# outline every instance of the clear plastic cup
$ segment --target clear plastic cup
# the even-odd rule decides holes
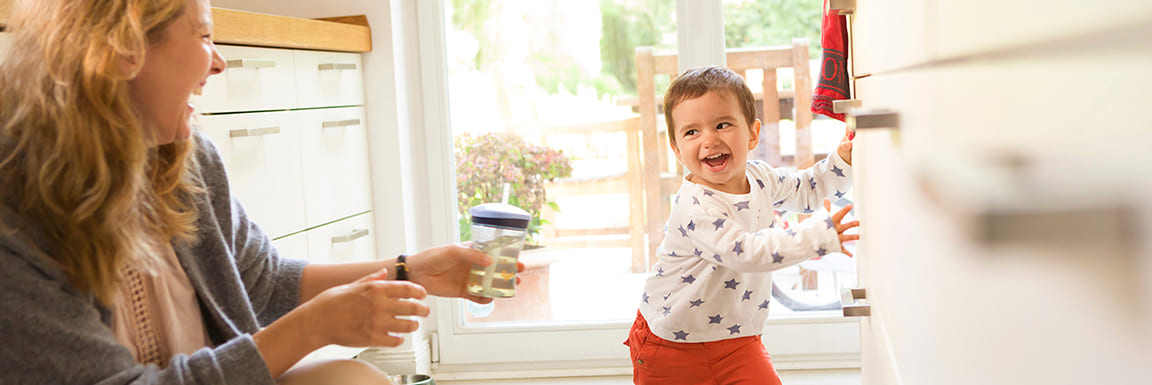
[[[469,211],[472,218],[471,232],[472,236],[472,248],[482,251],[493,257],[494,262],[488,266],[473,265],[468,278],[467,291],[473,295],[494,298],[514,297],[515,293],[515,283],[518,255],[523,245],[527,227],[531,217],[527,212],[514,206],[498,203],[488,203],[472,207]]]

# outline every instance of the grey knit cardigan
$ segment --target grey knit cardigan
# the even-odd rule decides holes
[[[76,291],[50,258],[44,256],[44,240],[24,231],[0,232],[0,384],[275,384],[250,334],[296,307],[299,300],[300,283],[305,261],[281,258],[264,232],[248,218],[240,204],[231,194],[221,159],[214,145],[200,134],[195,134],[202,179],[207,193],[192,198],[199,210],[197,242],[193,244],[174,244],[177,256],[196,291],[211,345],[188,355],[179,355],[170,359],[166,368],[136,363],[128,349],[117,342],[110,327],[111,313],[90,295]],[[0,220],[17,230],[27,228],[8,210],[0,210]]]

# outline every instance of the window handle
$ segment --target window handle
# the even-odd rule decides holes
[[[276,63],[275,60],[259,59],[235,59],[226,61],[227,68],[245,68],[249,69],[272,68],[276,67]]]

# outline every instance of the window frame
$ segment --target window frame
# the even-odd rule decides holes
[[[552,323],[522,323],[502,325],[464,325],[461,304],[458,299],[432,298],[433,310],[430,320],[430,358],[439,379],[521,378],[551,376],[604,375],[624,375],[632,373],[627,347],[622,344],[632,321]],[[438,0],[407,3],[415,14],[415,26],[407,25],[408,31],[417,34],[416,44],[397,42],[401,55],[408,56],[410,68],[419,68],[419,97],[408,101],[422,124],[413,124],[411,175],[415,184],[427,187],[425,211],[428,222],[413,231],[428,233],[411,235],[429,244],[457,243],[455,180],[447,78],[444,2]],[[814,315],[794,315],[769,319],[762,336],[778,369],[859,368],[860,364],[859,321],[854,318],[830,317],[826,313]],[[715,28],[717,20],[696,21],[678,16],[678,35],[682,36],[695,28]],[[702,6],[695,1],[677,0],[677,10]],[[704,15],[721,13],[695,12]],[[719,42],[723,43],[722,29]]]

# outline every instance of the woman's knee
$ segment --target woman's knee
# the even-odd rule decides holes
[[[344,359],[342,360],[333,360],[319,361],[302,364],[292,368],[277,380],[278,385],[388,385],[393,383],[387,379],[387,374],[369,363],[357,360]]]

